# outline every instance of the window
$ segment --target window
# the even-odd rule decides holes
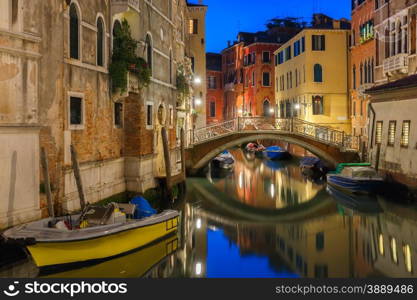
[[[284,61],[284,52],[282,51],[280,52],[279,52],[277,56],[278,56],[278,65],[283,63]]]
[[[210,103],[209,110],[209,115],[211,118],[215,118],[216,116],[216,105],[215,101],[211,101]]]
[[[190,19],[189,22],[189,34],[198,34],[198,19]]]
[[[314,67],[314,82],[323,82],[322,66],[319,64],[315,64]]]
[[[389,121],[388,136],[388,146],[394,146],[395,141],[396,125],[396,121]]]
[[[97,50],[96,48],[97,54],[97,65],[100,66],[104,66],[104,46],[105,38],[104,33],[105,35],[104,24],[103,20],[100,16],[97,21]]]
[[[153,68],[153,53],[152,40],[150,35],[148,33],[146,36],[146,43],[145,41],[146,47],[146,51],[147,63],[149,68],[152,74]]]
[[[214,76],[209,76],[208,79],[208,89],[216,89],[217,87],[216,77]]]
[[[268,87],[270,86],[270,73],[268,72],[263,72],[263,86]]]
[[[353,89],[356,89],[356,67],[355,65],[353,66],[352,77],[353,85]]]
[[[270,52],[268,51],[264,51],[263,54],[262,59],[263,63],[269,63],[271,62],[270,57]]]
[[[301,40],[301,51],[302,53],[305,52],[305,37],[302,37]]]
[[[299,40],[295,42],[294,45],[294,57],[298,56],[298,54],[299,56],[301,52],[300,41],[301,40]]]
[[[190,57],[191,63],[191,68],[194,73],[195,71],[195,58],[194,57]]]
[[[255,64],[256,62],[256,52],[252,52],[251,55],[251,64]]]
[[[313,96],[313,115],[323,115],[324,113],[324,103],[323,96]]]
[[[252,86],[255,86],[256,85],[255,78],[256,80],[255,72],[254,70],[252,73]]]
[[[69,32],[70,54],[70,58],[76,59],[80,59],[80,23],[78,10],[75,3],[71,3],[70,8],[69,15],[70,19],[69,23],[70,25]]]
[[[285,61],[287,61],[291,59],[291,54],[292,56],[291,51],[291,46],[288,46],[285,50]]]
[[[320,232],[316,234],[316,250],[319,251],[320,251],[324,249],[324,232]]]
[[[74,96],[70,96],[69,111],[69,121],[70,129],[82,129],[84,122],[83,102],[83,98],[82,97]]]
[[[146,106],[146,128],[148,129],[152,129],[153,127],[153,104],[152,102],[148,102]]]
[[[312,50],[315,51],[325,51],[325,35],[312,35]]]
[[[411,121],[403,121],[402,128],[401,143],[401,147],[408,147],[409,145],[409,141],[410,129]]]
[[[169,57],[169,81],[171,85],[173,82],[173,62],[172,51],[170,48]]]
[[[376,124],[376,128],[375,143],[377,144],[381,144],[382,142],[382,133],[383,123],[382,121],[378,121]]]
[[[114,124],[116,128],[122,128],[123,126],[123,105],[124,104],[116,102],[118,103],[114,103]]]

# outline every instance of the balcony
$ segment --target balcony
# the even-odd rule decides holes
[[[383,65],[383,70],[385,74],[391,74],[398,73],[407,74],[408,72],[408,54],[403,53],[405,54],[399,54],[395,56],[385,59]]]
[[[111,2],[113,15],[114,14],[115,14],[127,11],[130,9],[132,9],[137,12],[139,13],[139,6],[140,0],[112,0]]]

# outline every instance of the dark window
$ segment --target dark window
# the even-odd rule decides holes
[[[316,250],[319,251],[323,250],[324,249],[324,245],[325,237],[324,232],[320,232],[316,234]]]
[[[102,18],[99,18],[97,21],[97,65],[100,66],[104,66],[104,39],[105,41],[104,34],[104,24]]]
[[[77,59],[79,59],[79,45],[80,41],[79,32],[79,28],[80,22],[77,9],[75,4],[74,3],[70,5],[70,58]]]
[[[123,104],[121,103],[115,103],[114,106],[114,122],[116,127],[121,128],[123,127]]]
[[[356,89],[356,66],[353,66],[352,78],[353,82],[353,89]]]
[[[294,57],[298,56],[299,54],[300,56],[301,51],[300,40],[299,40],[295,42],[294,45]]]
[[[82,108],[83,110],[82,100],[83,102],[82,98],[76,97],[70,97],[70,125],[82,125],[83,123],[83,113]]]
[[[268,72],[264,72],[263,75],[263,86],[270,86],[270,73]]]
[[[193,73],[195,70],[195,58],[194,57],[190,57],[191,62],[191,66]]]
[[[313,115],[323,115],[324,113],[324,101],[322,96],[313,96]]]
[[[211,101],[210,104],[210,108],[209,113],[210,111],[210,117],[214,118],[215,116],[216,118],[216,103],[213,101]]]
[[[270,63],[270,53],[269,51],[265,51],[264,53],[263,51],[263,63]]]
[[[189,33],[192,34],[198,34],[198,19],[193,19],[189,20]]]
[[[152,73],[153,65],[153,48],[151,39],[150,35],[147,35],[146,38],[146,44],[147,62],[148,66]]]
[[[305,37],[302,37],[301,42],[301,51],[302,53],[305,52]]]
[[[173,66],[172,51],[170,51],[169,62],[169,81],[172,85],[173,81]]]
[[[319,64],[315,64],[314,67],[314,82],[323,82],[323,73],[322,66]]]
[[[328,266],[326,265],[315,265],[315,269],[314,267],[315,273],[315,278],[328,278]]]
[[[285,61],[287,61],[291,59],[292,55],[291,50],[291,46],[288,46],[285,50]]]
[[[148,104],[147,107],[147,116],[146,125],[148,126],[152,126],[153,124],[153,106]]]
[[[312,50],[315,51],[325,51],[325,35],[312,35]]]

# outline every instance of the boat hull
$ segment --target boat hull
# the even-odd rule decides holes
[[[349,178],[335,174],[327,174],[327,183],[334,187],[342,190],[346,192],[358,194],[373,194],[377,192],[379,188],[383,185],[383,180],[370,180],[362,179],[358,180],[358,179]]]
[[[46,267],[51,267],[70,264],[78,262],[85,262],[115,257],[115,256],[135,250],[164,237],[176,233],[178,226],[178,215],[176,217],[157,223],[127,230],[111,234],[85,240],[73,241],[45,242],[37,242],[33,245],[26,246],[37,266],[41,268]]]

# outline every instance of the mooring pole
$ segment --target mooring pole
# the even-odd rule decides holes
[[[162,141],[163,143],[164,156],[166,175],[166,182],[167,196],[169,201],[172,201],[172,181],[171,166],[170,155],[168,137],[167,131],[165,127],[164,126],[161,130]]]
[[[75,148],[72,144],[70,147],[71,153],[72,164],[75,178],[77,186],[80,202],[81,209],[83,210],[85,206],[85,197],[83,189],[82,181],[81,176],[77,155]]]
[[[41,162],[43,171],[44,183],[46,192],[48,209],[49,216],[52,218],[55,218],[54,208],[53,203],[51,189],[50,180],[49,169],[49,165],[47,155],[45,148],[41,147]]]

